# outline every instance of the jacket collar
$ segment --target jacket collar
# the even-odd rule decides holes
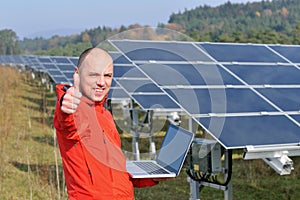
[[[91,100],[84,96],[82,96],[81,101],[85,102],[87,104],[91,107],[93,106],[98,107],[104,108],[104,106],[107,101],[108,94],[99,102],[95,102]]]

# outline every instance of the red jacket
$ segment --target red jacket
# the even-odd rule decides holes
[[[54,120],[54,124],[56,131],[57,138],[62,158],[67,189],[70,200],[94,200],[111,199],[121,200],[134,199],[133,187],[142,187],[151,186],[157,183],[150,179],[131,179],[126,170],[126,160],[121,150],[121,141],[110,112],[104,108],[104,101],[100,102],[93,102],[83,96],[75,114],[67,114],[62,112],[60,108],[60,101],[65,92],[63,89],[64,85],[61,84],[56,86],[57,100]]]

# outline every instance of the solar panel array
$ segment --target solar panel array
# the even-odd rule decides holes
[[[130,98],[134,100],[145,110],[166,111],[184,111],[198,123],[227,149],[242,148],[248,145],[265,145],[300,144],[300,58],[298,54],[300,46],[288,45],[244,44],[219,43],[148,41],[120,40],[113,40],[109,42],[119,51],[110,53],[114,60],[114,76],[110,98]],[[40,56],[0,56],[0,63],[18,63],[27,65],[38,71],[46,72],[55,83],[72,83],[72,77],[78,58],[74,57]]]
[[[140,82],[135,79],[128,79],[124,82],[120,82],[124,89],[130,91],[132,95],[142,106],[148,105],[144,108],[158,107],[163,101],[155,96],[157,91],[165,93],[173,101],[169,104],[165,102],[162,106],[166,108],[172,108],[177,105],[192,117],[226,148],[243,148],[248,145],[263,145],[300,144],[300,58],[298,54],[300,46],[252,44],[209,43],[193,42],[174,42],[140,41],[113,40],[109,41],[140,70],[147,78],[147,82]],[[154,86],[147,88],[147,94],[138,95],[138,85]]]

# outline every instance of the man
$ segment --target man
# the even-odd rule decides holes
[[[70,200],[86,200],[115,199],[119,200],[126,199],[134,199],[134,194],[133,187],[140,187],[153,186],[159,182],[151,179],[131,179],[126,170],[126,161],[121,149],[121,141],[110,112],[105,109],[104,105],[112,82],[113,72],[113,60],[107,52],[98,48],[91,48],[86,50],[81,54],[73,77],[75,82],[72,87],[67,88],[66,85],[60,84],[56,86],[57,100],[54,121],[54,125],[56,129],[57,138],[62,158],[67,189]]]

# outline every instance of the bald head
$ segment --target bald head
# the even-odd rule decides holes
[[[100,61],[105,65],[105,64],[108,65],[113,63],[113,61],[111,57],[108,52],[102,49],[98,48],[91,48],[87,49],[83,52],[82,53],[79,58],[77,67],[79,68],[86,62],[88,62],[92,60],[92,59],[96,59]]]

